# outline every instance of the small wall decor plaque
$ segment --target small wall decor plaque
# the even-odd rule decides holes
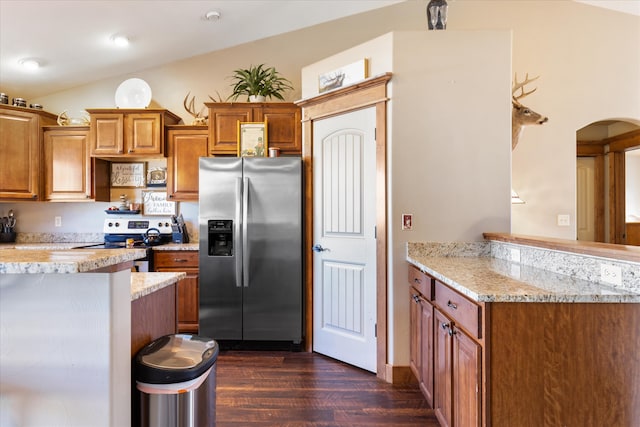
[[[145,162],[139,163],[111,163],[111,186],[114,187],[131,187],[130,188],[145,187],[146,180],[145,169]]]
[[[147,187],[165,187],[167,179],[167,169],[164,167],[149,167],[147,173]]]
[[[143,207],[143,215],[155,215],[168,216],[176,214],[176,202],[168,201],[166,192],[162,191],[142,191]]]
[[[368,61],[366,58],[326,73],[320,74],[318,77],[319,93],[320,93],[346,86],[365,79],[368,77]]]

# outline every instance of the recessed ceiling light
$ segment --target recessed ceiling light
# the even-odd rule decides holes
[[[221,14],[220,12],[216,10],[212,10],[212,11],[207,12],[204,16],[206,20],[211,21],[216,21],[220,19],[221,18]]]
[[[125,47],[129,45],[129,40],[125,35],[119,34],[115,34],[110,37],[110,41],[116,46],[121,47]]]
[[[24,58],[19,61],[20,65],[27,70],[32,71],[39,69],[40,65],[39,61],[33,58]]]

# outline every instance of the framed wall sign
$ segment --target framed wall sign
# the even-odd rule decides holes
[[[131,187],[130,188],[145,187],[146,183],[145,162],[139,163],[111,163],[111,186],[114,187]]]
[[[346,86],[365,79],[368,77],[368,60],[365,58],[351,64],[346,65],[342,67],[319,75],[318,78],[318,89],[320,93]]]
[[[267,122],[242,122],[238,121],[238,156],[265,156],[267,151]]]
[[[168,216],[176,214],[176,202],[167,201],[167,193],[163,191],[142,191],[143,209],[143,215],[155,215]]]

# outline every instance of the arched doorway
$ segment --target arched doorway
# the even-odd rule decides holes
[[[640,186],[637,179],[627,178],[640,176],[640,140],[640,121],[631,119],[612,119],[594,122],[576,131],[577,147],[577,187],[576,191],[577,239],[582,240],[622,244],[640,244]]]

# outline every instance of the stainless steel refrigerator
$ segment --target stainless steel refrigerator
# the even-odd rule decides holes
[[[199,316],[200,334],[217,340],[268,341],[290,341],[296,344],[302,342],[302,160],[297,157],[241,157],[237,158],[200,158],[199,183]]]

